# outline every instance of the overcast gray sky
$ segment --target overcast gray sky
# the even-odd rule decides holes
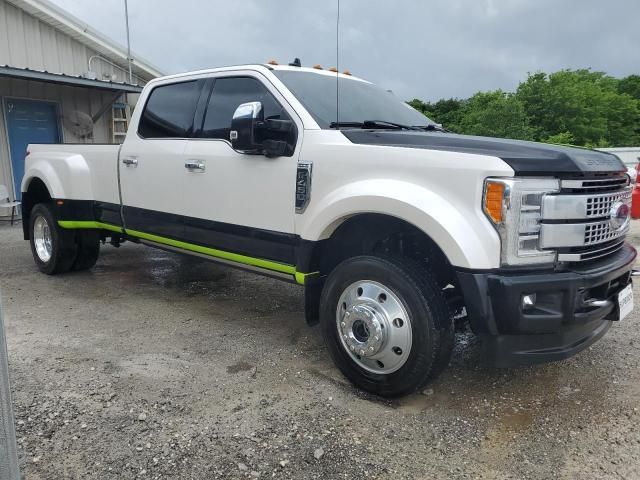
[[[640,0],[341,0],[340,33],[340,67],[392,90],[403,98],[435,99],[468,96],[479,90],[498,89],[513,90],[528,72],[590,67],[617,76],[640,73]],[[306,67],[318,63],[330,68],[336,64],[336,0],[129,0],[132,50],[167,73],[241,63],[263,63],[273,57],[284,64],[299,56]],[[125,44],[123,0],[52,0],[57,4],[120,43]]]

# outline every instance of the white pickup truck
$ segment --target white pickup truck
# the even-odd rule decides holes
[[[567,358],[594,343],[633,308],[631,277],[636,251],[624,241],[629,227],[630,189],[625,167],[615,155],[591,150],[450,134],[387,91],[353,75],[296,66],[248,65],[193,72],[153,80],[144,88],[123,145],[29,145],[22,185],[24,237],[30,240],[35,262],[43,273],[54,274],[91,268],[98,258],[100,243],[131,241],[254,270],[304,286],[307,323],[319,323],[336,366],[357,386],[383,396],[399,396],[418,390],[448,365],[454,342],[454,319],[467,318],[488,360],[497,366],[522,365]]]

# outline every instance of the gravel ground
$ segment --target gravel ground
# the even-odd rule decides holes
[[[26,479],[91,478],[210,478],[293,478],[297,479],[372,478],[413,479],[452,478],[519,479],[640,478],[640,354],[640,308],[594,346],[568,361],[528,368],[500,370],[478,366],[478,345],[470,334],[459,334],[454,362],[441,378],[422,393],[394,401],[381,400],[352,388],[332,365],[317,327],[307,328],[303,318],[303,296],[300,287],[128,243],[119,249],[107,246],[93,271],[50,277],[38,273],[20,227],[0,226],[0,284],[5,314],[21,467]],[[633,225],[632,242],[640,246],[640,225]]]

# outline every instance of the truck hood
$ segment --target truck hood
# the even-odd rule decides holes
[[[365,130],[350,129],[341,131],[352,143],[435,150],[466,153],[491,156],[500,158],[514,170],[516,175],[559,175],[602,172],[626,172],[626,168],[617,156],[603,152],[580,148],[537,143],[533,142],[425,131]]]

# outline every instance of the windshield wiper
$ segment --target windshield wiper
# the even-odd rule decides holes
[[[329,128],[352,127],[355,128],[362,128],[363,126],[363,122],[331,122],[329,126]]]
[[[416,130],[420,130],[424,127],[410,126],[401,124],[393,122],[381,120],[366,120],[362,122],[333,122],[330,124],[330,128],[350,127],[356,128],[371,129],[397,129]]]
[[[449,133],[450,131],[437,124],[427,124],[429,125],[415,126],[414,127],[421,130],[430,131],[436,131],[440,132]]]

